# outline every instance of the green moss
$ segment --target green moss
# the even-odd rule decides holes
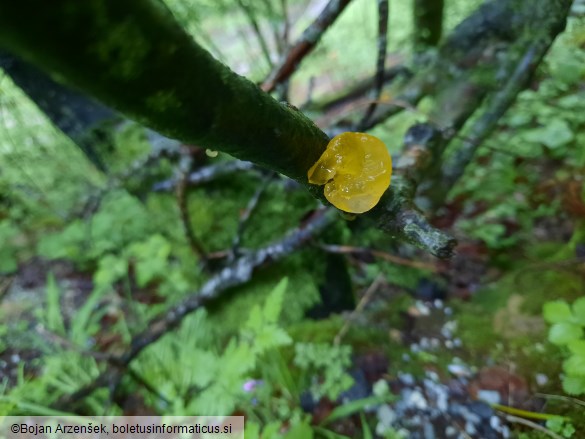
[[[145,100],[146,104],[152,111],[164,113],[170,110],[176,110],[180,108],[181,104],[180,99],[178,99],[174,90],[163,90],[156,92],[153,96],[148,96]]]
[[[104,33],[104,37],[96,42],[89,50],[97,56],[102,62],[111,66],[110,70],[107,72],[108,76],[129,80],[137,76],[144,68],[143,64],[151,48],[146,37],[144,39],[143,30],[139,28],[135,21],[128,21],[118,24],[107,26],[107,32]]]

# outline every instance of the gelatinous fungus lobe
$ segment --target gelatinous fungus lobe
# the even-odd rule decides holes
[[[365,133],[346,132],[336,136],[329,142],[325,151],[316,163],[309,169],[308,174],[309,184],[324,185],[324,195],[335,207],[346,212],[355,213],[363,213],[373,208],[390,185],[392,166],[391,158],[384,143],[376,137]]]

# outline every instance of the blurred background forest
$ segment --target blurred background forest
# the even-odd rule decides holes
[[[223,153],[167,139],[104,108],[107,130],[81,134],[54,125],[41,97],[19,83],[18,59],[2,52],[0,78],[0,414],[246,415],[246,438],[376,437],[393,438],[585,438],[585,307],[585,4],[575,1],[566,25],[514,103],[488,134],[429,221],[458,240],[453,258],[441,260],[365,223],[320,211],[320,203],[296,182]],[[438,51],[413,23],[413,1],[390,2],[385,67],[391,81],[375,92],[379,1],[352,0],[286,82],[276,88],[275,97],[293,104],[325,130],[362,116],[372,101],[392,101],[391,83],[424,67]],[[328,3],[322,0],[164,0],[179,23],[206,49],[236,72],[259,84],[272,72],[282,56]],[[400,106],[405,110],[368,130],[386,143],[395,161],[399,161],[406,131],[417,122],[443,129],[431,114],[432,97]],[[476,0],[445,0],[441,34],[448,35],[483,2]],[[221,298],[173,322],[168,310],[181,314],[176,304],[197,302],[199,293],[221,290]],[[163,316],[161,337],[152,337],[157,316]],[[29,83],[46,80],[39,70]],[[145,348],[131,355],[137,339]],[[467,141],[462,129],[454,141]]]

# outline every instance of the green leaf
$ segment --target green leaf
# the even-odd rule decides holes
[[[319,437],[322,437],[326,439],[350,439],[348,436],[342,435],[321,427],[315,426],[313,428],[316,433],[318,433]]]
[[[260,439],[260,425],[256,422],[249,421],[245,423],[245,428],[244,437],[248,439]]]
[[[546,127],[542,130],[540,140],[543,144],[552,149],[560,147],[569,143],[574,139],[574,135],[568,123],[562,119],[552,119]]]
[[[285,434],[284,439],[312,439],[314,435],[313,430],[310,425],[304,423],[300,423],[295,425]]]
[[[581,376],[568,376],[563,379],[562,385],[565,392],[570,395],[578,395],[585,394],[585,377]]]
[[[543,316],[546,321],[551,324],[565,322],[570,322],[572,319],[572,315],[571,310],[569,306],[566,302],[562,301],[552,301],[544,304],[543,309]]]
[[[285,330],[274,325],[268,325],[261,330],[256,335],[255,342],[252,347],[256,354],[260,354],[270,349],[291,344],[292,340]]]
[[[285,292],[288,285],[288,278],[284,277],[276,286],[269,295],[266,301],[264,308],[264,317],[266,321],[272,323],[276,323],[281,312]]]
[[[8,236],[3,236],[3,225],[4,224],[0,223],[0,242],[4,243],[0,247],[0,273],[8,274],[16,271],[18,267],[18,262],[15,256],[14,250],[8,243]]]
[[[112,254],[108,254],[100,259],[97,271],[94,274],[93,279],[96,290],[103,290],[109,288],[112,284],[121,279],[127,274],[128,269],[127,260]]]
[[[576,431],[572,423],[567,423],[564,427],[561,433],[566,438],[571,438]]]
[[[52,272],[49,272],[47,279],[47,284],[46,291],[47,297],[46,320],[47,328],[57,334],[61,335],[65,335],[65,327],[60,306],[60,302],[61,292],[59,287]]]
[[[574,302],[572,306],[573,313],[575,318],[575,323],[576,323],[582,326],[585,326],[585,297],[581,297]]]
[[[363,439],[373,439],[373,434],[368,424],[365,416],[363,412],[361,413],[360,414],[360,419],[362,426],[362,431]]]
[[[193,383],[202,388],[208,386],[215,377],[218,366],[218,358],[211,352],[196,348],[189,350],[193,359],[191,368],[190,369],[190,374],[193,378]]]
[[[572,340],[574,341],[570,341],[567,345],[569,349],[573,354],[578,355],[585,357],[585,340]]]
[[[566,345],[571,341],[580,339],[583,335],[583,331],[581,327],[577,325],[570,323],[557,323],[552,326],[549,331],[548,338],[551,343],[559,345]]]
[[[169,271],[168,259],[171,252],[171,244],[162,235],[155,234],[143,242],[138,242],[131,245],[128,250],[128,254],[132,256],[136,261],[135,265],[136,273],[136,279],[139,287],[144,287],[154,279],[165,276]]]
[[[265,426],[262,432],[262,439],[273,439],[280,438],[283,436],[278,433],[282,427],[282,423],[277,421],[272,421],[265,425]],[[247,437],[247,432],[246,434],[246,439]]]
[[[222,379],[227,380],[232,377],[237,378],[241,378],[255,367],[256,359],[252,349],[246,344],[241,343],[237,344],[233,341],[228,344],[228,345],[220,359],[220,365],[217,371],[222,377]]]
[[[373,396],[353,401],[339,406],[334,409],[327,418],[322,421],[320,425],[325,425],[339,419],[347,417],[364,410],[369,407],[376,406],[395,401],[397,397],[394,395],[385,395],[381,397]]]
[[[560,433],[562,429],[564,423],[564,419],[561,417],[555,417],[548,419],[546,422],[546,427],[552,431],[556,433]]]
[[[563,362],[563,369],[568,375],[573,376],[579,376],[585,378],[585,356],[573,355]]]

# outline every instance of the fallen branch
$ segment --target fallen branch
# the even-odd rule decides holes
[[[176,328],[186,316],[198,309],[207,306],[223,297],[228,289],[244,284],[250,280],[254,271],[267,263],[273,263],[291,254],[299,248],[305,245],[330,225],[338,215],[333,209],[324,208],[317,211],[300,227],[291,232],[280,240],[258,250],[247,252],[232,263],[210,278],[197,292],[190,294],[187,298],[164,313],[154,318],[146,325],[147,329],[133,337],[127,352],[117,357],[109,357],[107,362],[115,368],[112,372],[108,370],[102,373],[93,381],[69,396],[58,401],[54,404],[55,408],[70,408],[78,401],[88,396],[101,387],[114,385],[126,370],[129,365],[145,348]]]

